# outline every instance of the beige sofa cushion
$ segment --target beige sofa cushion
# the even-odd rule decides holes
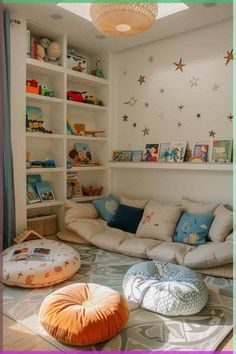
[[[150,239],[142,239],[135,237],[128,239],[121,243],[118,249],[118,252],[120,252],[123,254],[129,255],[130,256],[143,258],[147,258],[147,254],[150,250],[162,242],[156,240]]]
[[[131,199],[127,198],[123,196],[120,196],[120,204],[123,204],[128,206],[133,207],[144,209],[148,201],[149,200],[145,200]]]
[[[183,211],[192,214],[202,214],[213,213],[219,203],[205,203],[197,202],[190,200],[186,198],[183,198],[181,204],[183,208]]]
[[[65,213],[65,223],[66,225],[72,223],[70,222],[76,221],[79,219],[94,219],[98,217],[98,213],[95,207],[90,203],[76,203],[72,201],[66,201],[65,206],[67,209]]]
[[[164,242],[151,249],[148,253],[148,258],[160,261],[173,263],[180,264],[180,265],[184,264],[184,259],[185,255],[193,249],[194,249],[194,246],[190,246],[190,245],[171,242]]]
[[[144,213],[141,221],[138,227],[136,234],[138,237],[145,238],[150,238],[165,241],[171,241],[178,221],[180,217],[182,211],[181,207],[174,206],[170,206],[166,204],[161,204],[157,202],[150,200],[144,209]]]
[[[209,231],[209,239],[214,243],[216,243],[223,242],[232,230],[233,228],[233,211],[229,210],[222,204],[221,204],[215,209],[214,213],[214,217],[215,216]]]
[[[128,237],[124,231],[117,229],[110,229],[98,234],[94,235],[90,240],[93,244],[100,248],[105,249],[109,251],[116,252],[118,252],[118,249],[121,243]]]
[[[73,222],[68,225],[67,224],[67,229],[78,234],[81,237],[87,241],[91,241],[89,240],[95,235],[104,231],[105,231],[106,227],[106,223],[104,220],[100,219],[80,219],[78,220]]]
[[[202,245],[197,246],[195,249],[185,255],[184,261],[184,265],[191,268],[201,268],[214,267],[234,262],[233,261],[233,245],[232,241],[226,241],[224,242],[215,244],[213,243],[209,243]]]

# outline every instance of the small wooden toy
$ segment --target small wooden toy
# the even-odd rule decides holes
[[[38,81],[33,79],[34,80],[26,80],[26,92],[29,93],[35,94],[39,94],[39,85]]]

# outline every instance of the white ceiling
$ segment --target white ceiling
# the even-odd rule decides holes
[[[102,40],[95,37],[96,35],[100,34],[93,26],[90,22],[82,18],[59,7],[55,4],[38,4],[27,3],[23,4],[12,4],[7,6],[10,10],[11,16],[15,18],[24,18],[48,27],[68,35],[70,45],[81,49],[88,54],[95,54],[108,51],[113,52],[119,52],[130,48],[136,46],[197,28],[232,18],[233,14],[233,8],[232,4],[218,4],[212,7],[206,7],[201,3],[192,4],[186,3],[189,9],[185,11],[157,20],[149,30],[139,35],[127,37],[107,37]],[[49,16],[53,14],[59,14],[64,17],[59,20],[53,19]]]

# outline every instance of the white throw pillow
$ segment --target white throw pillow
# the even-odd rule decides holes
[[[197,202],[184,198],[182,198],[182,200],[181,204],[183,208],[183,211],[192,214],[196,214],[200,215],[201,214],[214,213],[214,211],[217,207],[219,203],[205,203]]]
[[[96,209],[93,205],[94,204],[86,203],[75,203],[76,205],[72,207],[65,212],[65,225],[70,224],[70,223],[79,219],[94,219],[98,217],[98,213]]]
[[[149,200],[145,200],[131,199],[127,198],[123,196],[120,196],[120,204],[127,205],[127,206],[139,208],[144,209],[148,201]]]
[[[233,228],[233,211],[229,210],[222,204],[220,204],[216,209],[214,213],[215,218],[214,219],[210,228],[209,233],[209,237],[212,242],[215,243],[223,242],[232,230]]]
[[[182,211],[182,207],[172,206],[167,204],[163,204],[150,200],[144,209],[144,213],[141,221],[139,225],[136,233],[138,237],[149,238],[165,241],[171,241],[176,227],[176,225],[179,220]]]

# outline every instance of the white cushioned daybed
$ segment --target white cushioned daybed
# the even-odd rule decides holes
[[[140,222],[136,234],[109,227],[106,221],[99,217],[98,213],[92,204],[80,204],[69,201],[66,205],[68,209],[65,217],[66,228],[84,240],[100,248],[110,251],[136,257],[178,264],[194,269],[202,269],[232,264],[233,260],[233,235],[232,231],[233,217],[233,212],[221,204],[208,204],[193,202],[183,198],[180,205],[176,206],[171,204],[167,205],[152,201],[145,201],[145,207],[143,215],[142,222],[147,215],[146,211],[153,207],[157,212],[158,217],[154,221],[158,228],[158,233],[146,228],[143,232],[141,222]],[[190,214],[195,214],[200,216],[205,213],[212,213],[212,219],[206,241],[202,244],[196,245],[183,242],[174,242],[173,238],[176,233],[177,226],[181,216],[186,212]],[[130,205],[134,202],[136,207],[138,202],[123,197],[120,202]],[[201,224],[204,232],[205,224]],[[196,235],[193,232],[193,240]],[[184,222],[182,229],[186,226]],[[72,240],[75,242],[75,235]]]

